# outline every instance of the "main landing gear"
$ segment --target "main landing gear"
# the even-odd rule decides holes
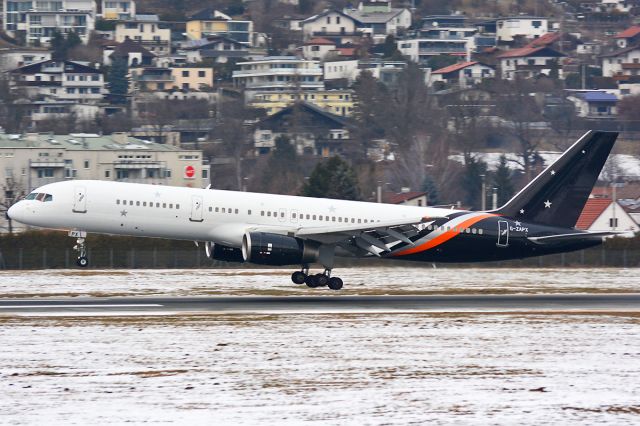
[[[309,267],[305,264],[301,271],[296,271],[292,273],[291,278],[294,283],[299,285],[304,284],[311,288],[315,288],[327,286],[329,288],[333,290],[340,290],[343,286],[343,281],[337,277],[331,277],[331,269],[325,269],[324,273],[313,274],[309,274]]]
[[[88,263],[86,244],[85,240],[86,238],[86,231],[69,231],[69,237],[76,237],[76,245],[72,248],[78,252],[78,257],[76,263],[79,267],[87,267],[89,262]]]

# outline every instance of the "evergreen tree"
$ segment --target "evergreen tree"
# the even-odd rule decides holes
[[[318,163],[312,172],[308,182],[304,185],[302,195],[310,197],[330,198],[335,199],[356,200],[360,200],[360,190],[356,174],[353,168],[344,160],[338,156],[334,156],[327,160]]]
[[[397,46],[395,38],[392,34],[388,34],[385,40],[383,47],[383,54],[384,58],[393,58],[395,54],[398,50],[397,51]]]
[[[114,103],[124,103],[128,92],[129,83],[127,75],[128,73],[128,67],[126,59],[118,58],[112,64],[107,76],[107,80],[110,94],[112,95]]]
[[[437,205],[439,202],[439,193],[438,188],[433,178],[429,175],[425,175],[424,182],[423,180],[422,190],[427,193],[427,201],[428,205]]]
[[[481,195],[482,189],[482,175],[487,175],[487,166],[484,162],[473,157],[471,157],[465,166],[465,169],[462,178],[465,193],[464,202],[472,209],[479,210],[482,205]]]
[[[67,56],[67,46],[64,34],[57,30],[54,30],[51,38],[50,43],[52,51],[52,59],[60,61],[66,60]]]
[[[75,31],[72,31],[67,34],[66,41],[66,45],[67,51],[68,51],[82,44],[82,41],[80,37]]]
[[[514,195],[513,174],[507,164],[506,156],[504,154],[500,156],[499,163],[493,175],[493,185],[497,188],[498,200],[498,207],[503,205]]]

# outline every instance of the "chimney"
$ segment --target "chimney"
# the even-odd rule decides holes
[[[121,145],[127,145],[128,141],[128,134],[125,132],[115,132],[111,134],[111,136],[114,142]]]

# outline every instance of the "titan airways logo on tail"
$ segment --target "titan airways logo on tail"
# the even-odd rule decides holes
[[[291,275],[294,283],[317,287],[342,288],[343,281],[332,274],[335,257],[372,257],[432,262],[473,262],[515,259],[583,249],[599,244],[611,232],[591,233],[575,229],[576,222],[617,138],[615,132],[589,131],[502,207],[494,211],[477,212],[429,207],[406,206],[205,189],[184,188],[101,181],[68,181],[50,184],[36,189],[23,200],[12,206],[8,213],[11,218],[29,225],[64,230],[77,239],[78,265],[88,266],[86,232],[203,241],[207,257],[219,260],[281,266],[298,264],[301,268]],[[311,264],[320,264],[323,272],[310,274]]]

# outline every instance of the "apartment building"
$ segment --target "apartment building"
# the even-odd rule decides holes
[[[102,18],[108,20],[126,20],[134,18],[136,14],[136,4],[134,0],[102,0]]]
[[[543,17],[522,16],[501,18],[496,21],[496,34],[498,42],[512,42],[515,38],[520,37],[531,39],[537,38],[548,32],[548,19]]]
[[[250,104],[252,107],[264,109],[268,115],[274,114],[282,110],[296,102],[303,101],[314,105],[325,111],[338,116],[349,117],[353,115],[354,109],[354,94],[353,90],[343,89],[345,90],[316,90],[308,91],[256,92]]]
[[[218,36],[225,37],[248,46],[252,46],[254,37],[253,22],[245,20],[236,20],[225,14],[217,10],[211,8],[207,8],[197,13],[189,18],[186,25],[187,35],[191,40],[197,40],[211,36]]]
[[[75,32],[86,43],[91,32],[95,27],[96,3],[92,0],[44,0],[40,1],[24,0],[3,0],[3,29],[11,36],[25,41],[27,45],[37,45],[49,43],[55,31],[66,33]]]

